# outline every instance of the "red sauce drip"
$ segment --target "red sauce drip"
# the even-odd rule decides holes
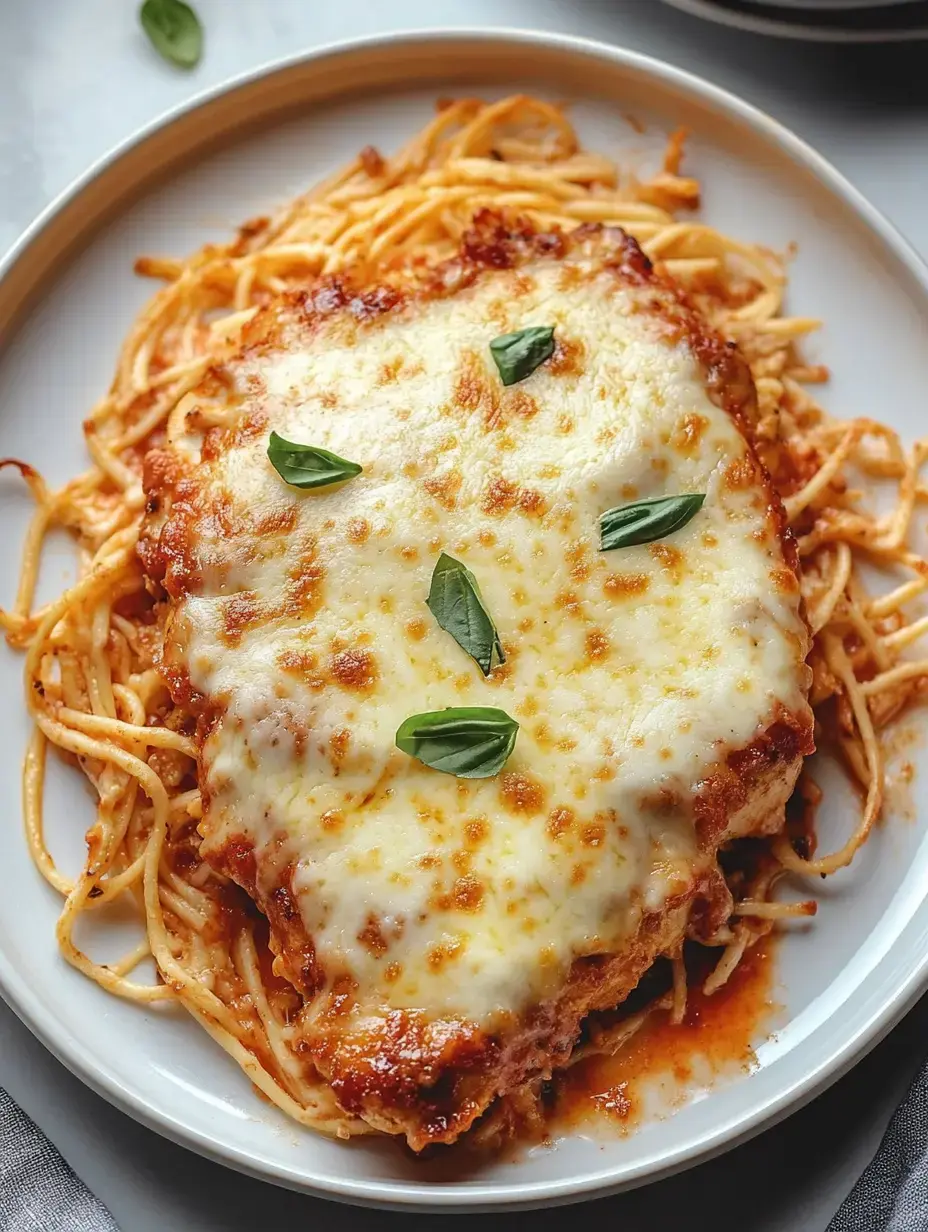
[[[688,945],[686,958],[690,983],[686,1019],[681,1025],[670,1024],[667,1014],[659,1011],[615,1057],[591,1057],[566,1071],[557,1081],[557,1091],[549,1120],[549,1132],[555,1134],[603,1123],[623,1133],[634,1129],[643,1118],[643,1089],[654,1080],[668,1081],[675,1089],[669,1100],[663,1095],[659,1102],[669,1111],[685,1102],[694,1091],[694,1062],[700,1060],[700,1079],[707,1068],[714,1079],[752,1068],[755,1058],[753,1047],[770,1032],[764,1028],[776,1006],[772,998],[772,946],[768,938],[748,951],[727,984],[712,996],[705,996],[700,986],[719,953]]]

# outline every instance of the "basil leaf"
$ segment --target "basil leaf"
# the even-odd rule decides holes
[[[395,740],[397,748],[432,768],[462,778],[488,778],[497,774],[511,755],[515,745],[519,724],[500,709],[485,707],[454,707],[414,715],[405,720],[397,730]]]
[[[139,12],[140,21],[153,46],[163,58],[179,67],[192,69],[201,59],[203,43],[203,31],[199,18],[192,8],[181,0],[144,0]]]
[[[289,442],[272,430],[266,455],[278,473],[288,485],[301,489],[312,489],[328,486],[353,478],[362,472],[362,467],[322,448]]]
[[[666,537],[686,524],[700,509],[705,499],[705,494],[683,494],[675,496],[660,497],[636,502],[609,510],[600,516],[601,550],[608,551],[619,548],[649,543]]]
[[[554,326],[536,326],[498,336],[490,342],[489,346],[503,384],[508,386],[527,378],[541,364],[554,353]]]
[[[448,632],[476,662],[485,676],[489,675],[493,667],[506,661],[496,628],[485,606],[475,577],[462,563],[442,552],[433,571],[427,605],[441,628]]]

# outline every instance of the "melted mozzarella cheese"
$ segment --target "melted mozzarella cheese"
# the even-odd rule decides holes
[[[684,341],[674,341],[640,290],[579,257],[571,269],[552,261],[486,276],[464,291],[361,324],[339,319],[302,334],[297,326],[235,362],[237,412],[260,424],[201,467],[203,489],[227,519],[203,515],[196,526],[201,582],[177,604],[173,626],[191,682],[220,716],[203,747],[206,850],[243,837],[254,846],[264,893],[286,877],[328,985],[349,974],[366,1013],[407,1006],[484,1021],[498,1011],[517,1011],[552,994],[577,956],[620,950],[643,916],[691,887],[699,862],[694,827],[685,803],[729,750],[749,744],[779,704],[802,709],[804,630],[766,497],[737,426],[708,398],[702,373]],[[407,715],[456,705],[501,707],[521,724],[514,755],[497,778],[464,781],[428,768],[394,748],[395,731]],[[506,663],[486,678],[425,607],[432,569],[443,549],[474,572],[505,649]],[[680,492],[705,492],[705,506],[687,525],[663,542],[602,553],[597,545],[600,513],[634,499]],[[334,489],[300,492],[285,486],[265,456],[270,428],[291,440],[318,445],[364,465],[361,476]],[[487,347],[493,336],[530,325],[554,325],[560,346],[555,358],[518,385],[503,389]]]

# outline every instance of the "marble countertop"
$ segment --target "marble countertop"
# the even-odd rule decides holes
[[[176,71],[156,60],[137,28],[135,0],[0,0],[0,249],[4,249],[43,207],[94,159],[165,109],[238,72],[309,46],[365,33],[430,26],[479,25],[548,29],[615,42],[663,58],[715,81],[767,110],[823,151],[928,258],[928,85],[923,46],[863,48],[792,44],[710,27],[652,0],[396,0],[340,0],[335,5],[283,0],[195,0],[207,30],[207,55],[192,75]],[[0,1082],[37,1121],[82,1177],[108,1205],[124,1232],[240,1232],[251,1228],[317,1224],[340,1232],[434,1226],[434,1217],[385,1214],[329,1205],[236,1175],[168,1143],[108,1106],[63,1069],[0,1002]],[[680,1223],[727,1232],[820,1232],[875,1149],[888,1118],[924,1056],[928,1009],[925,999],[864,1062],[816,1102],[745,1146],[674,1179],[606,1201],[606,1220],[630,1232]],[[580,1213],[560,1208],[531,1216],[540,1232],[565,1226]],[[481,1216],[486,1232],[515,1229],[517,1216]]]

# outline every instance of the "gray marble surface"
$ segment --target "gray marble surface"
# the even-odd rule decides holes
[[[137,29],[135,0],[0,0],[0,248],[5,248],[51,198],[111,146],[165,109],[237,72],[308,46],[377,30],[465,24],[553,29],[618,43],[664,58],[713,80],[766,109],[817,146],[928,256],[928,86],[923,47],[841,48],[784,43],[709,27],[651,0],[396,0],[195,0],[207,29],[207,54],[194,74],[181,74],[155,58]],[[724,1232],[823,1232],[833,1211],[876,1147],[890,1114],[925,1054],[928,1023],[927,999],[861,1064],[828,1093],[778,1127],[720,1159],[663,1183],[610,1200],[600,1210],[610,1224],[634,1232],[682,1224]],[[64,1070],[0,1003],[0,1082],[40,1124],[79,1173],[110,1207],[124,1232],[238,1232],[257,1227],[316,1226],[344,1231],[434,1226],[434,1217],[397,1216],[324,1204],[238,1176],[166,1142],[111,1108]],[[534,1228],[567,1227],[583,1213],[561,1209],[532,1216]],[[481,1216],[486,1232],[515,1228],[517,1216]]]

